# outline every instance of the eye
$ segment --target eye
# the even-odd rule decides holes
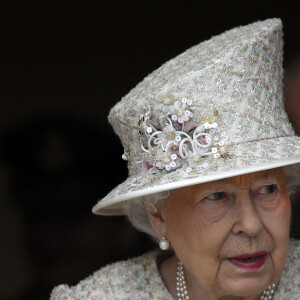
[[[206,197],[207,199],[215,201],[224,199],[226,196],[225,192],[218,192],[214,193]]]
[[[259,191],[260,194],[274,194],[277,190],[277,186],[274,184],[270,184],[272,185],[267,185],[262,187]]]

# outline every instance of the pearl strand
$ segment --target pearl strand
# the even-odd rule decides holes
[[[189,300],[191,299],[187,288],[186,280],[185,276],[182,262],[178,261],[177,266],[176,286],[178,300]],[[272,300],[275,294],[276,290],[276,285],[274,282],[273,284],[267,287],[263,292],[260,298],[262,300]]]
[[[177,266],[176,286],[178,300],[188,300],[190,299],[187,287],[184,273],[183,266],[182,262],[178,261]]]
[[[264,291],[260,299],[263,300],[272,300],[275,294],[276,290],[276,285],[274,282],[273,284],[267,287]]]

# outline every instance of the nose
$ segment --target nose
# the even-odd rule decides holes
[[[251,200],[250,196],[246,197],[245,196],[241,199],[237,199],[236,203],[234,223],[232,230],[234,234],[240,235],[248,237],[254,237],[258,235],[262,231],[263,227],[263,223],[262,222],[261,217],[255,206]]]

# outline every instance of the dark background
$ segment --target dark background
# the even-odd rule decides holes
[[[0,6],[1,42],[0,151],[0,299],[48,299],[51,288],[60,283],[73,284],[107,263],[139,254],[154,246],[147,238],[133,230],[122,217],[112,218],[93,216],[90,211],[92,206],[112,188],[127,177],[126,165],[121,158],[123,149],[107,122],[106,117],[111,107],[144,77],[163,63],[191,46],[233,27],[272,17],[280,17],[284,25],[285,53],[284,67],[290,70],[300,54],[300,20],[296,1],[205,1],[183,2],[179,5],[172,1],[148,2],[113,1],[33,2],[4,1]],[[295,224],[291,234],[299,238],[299,230]]]

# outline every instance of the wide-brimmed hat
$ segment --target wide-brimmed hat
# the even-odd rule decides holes
[[[300,162],[300,138],[295,135],[284,109],[282,86],[283,71],[282,66],[283,49],[282,26],[280,19],[269,19],[233,29],[189,49],[182,54],[171,60],[149,75],[113,107],[109,115],[109,120],[121,140],[124,147],[123,159],[128,160],[129,178],[113,190],[92,209],[95,214],[111,215],[122,214],[121,202],[159,192],[244,174],[288,165]]]

